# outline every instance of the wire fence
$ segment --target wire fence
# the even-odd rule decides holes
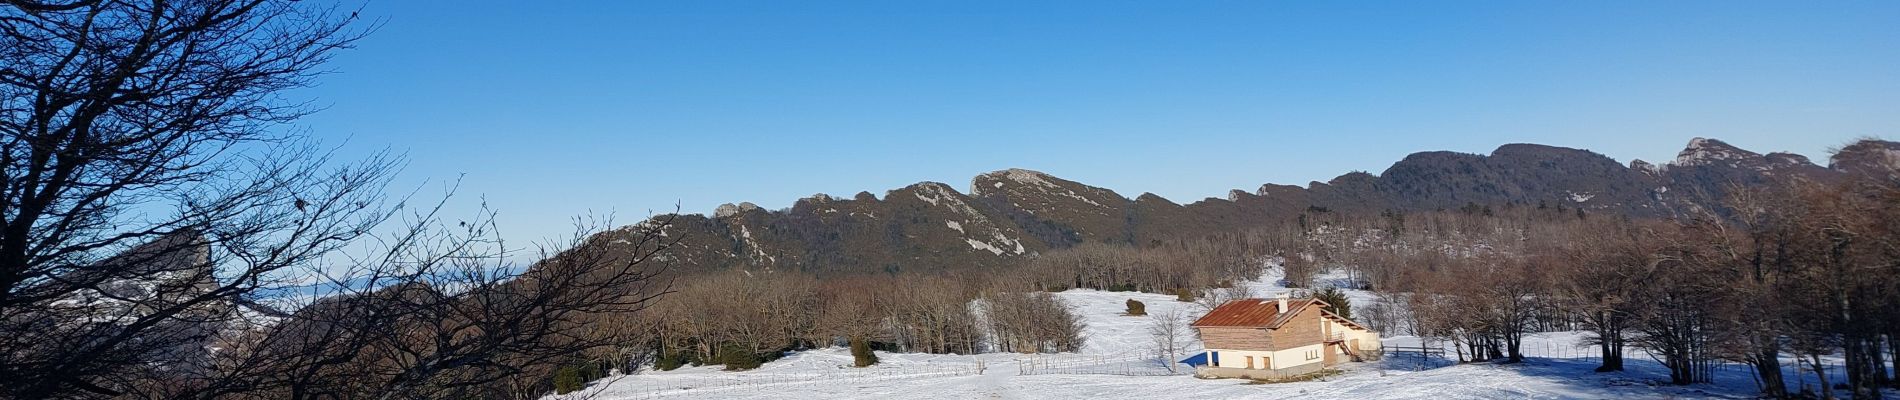
[[[1847,378],[1844,359],[1824,358],[1817,364],[1812,360],[1784,357],[1780,361],[1783,376],[1792,388],[1798,389],[1808,385],[1819,385],[1819,376],[1825,375],[1830,385],[1846,382]],[[1392,346],[1381,349],[1390,369],[1426,369],[1458,364],[1456,352],[1444,347]],[[1591,364],[1601,364],[1603,356],[1602,349],[1593,345],[1569,345],[1551,342],[1525,344],[1519,349],[1525,357],[1568,361]],[[1714,379],[1758,379],[1754,365],[1730,360],[1713,360],[1710,367]],[[1639,348],[1631,346],[1623,349],[1622,356],[1628,365],[1654,360],[1648,352]],[[1468,358],[1470,349],[1465,349]]]
[[[839,371],[792,373],[757,372],[716,377],[696,376],[689,377],[626,375],[609,378],[598,382],[588,389],[567,395],[554,397],[561,400],[574,400],[594,398],[633,399],[668,398],[700,394],[734,396],[751,393],[775,392],[796,389],[886,380],[947,377],[981,375],[987,367],[983,361],[977,363],[937,365],[901,365],[866,368],[855,368]]]
[[[1020,375],[1067,374],[1141,376],[1191,375],[1193,370],[1184,366],[1170,368],[1171,358],[1160,352],[1151,350],[1112,355],[1039,355],[1017,360]],[[1183,357],[1189,354],[1175,354]]]
[[[1830,384],[1846,382],[1845,360],[1823,358],[1818,365],[1811,360],[1783,358],[1780,365],[1785,379],[1795,380],[1789,384],[1800,388],[1800,382],[1810,382],[1818,385],[1818,376],[1825,375]],[[1554,343],[1544,343],[1540,345],[1525,345],[1521,350],[1525,356],[1552,359],[1565,359],[1594,364],[1602,362],[1602,351],[1596,346],[1571,346]],[[1749,374],[1744,379],[1754,379],[1755,365],[1729,360],[1716,360],[1711,362],[1711,370],[1718,375],[1737,374]],[[1654,359],[1648,352],[1632,347],[1625,347],[1621,353],[1626,362]]]

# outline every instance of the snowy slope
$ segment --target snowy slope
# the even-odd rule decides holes
[[[1716,385],[1672,386],[1657,383],[1666,381],[1667,371],[1641,354],[1630,357],[1630,372],[1595,374],[1590,349],[1577,346],[1581,333],[1536,334],[1526,339],[1525,350],[1533,358],[1521,364],[1456,364],[1450,361],[1395,354],[1379,362],[1341,364],[1346,373],[1321,381],[1259,385],[1244,380],[1208,380],[1169,374],[1151,362],[1074,369],[1082,373],[1026,374],[1020,363],[1030,360],[1087,363],[1152,351],[1147,318],[1122,316],[1126,299],[1144,301],[1150,314],[1186,307],[1197,317],[1205,310],[1167,295],[1086,290],[1072,290],[1056,294],[1080,312],[1087,324],[1087,342],[1081,353],[1049,355],[985,354],[974,356],[880,353],[882,364],[862,369],[848,367],[852,359],[844,349],[825,349],[794,354],[753,371],[726,372],[709,365],[610,378],[568,398],[627,399],[661,398],[872,399],[951,399],[1156,398],[1177,399],[1242,398],[1381,399],[1651,398],[1749,398],[1753,388],[1749,370],[1738,368],[1719,370]],[[1252,284],[1260,297],[1291,291],[1277,285],[1278,276],[1271,272]],[[1398,337],[1385,339],[1388,348],[1419,347],[1418,338]],[[1163,376],[1126,376],[1097,373],[1143,368]],[[1370,293],[1353,291],[1348,294],[1357,303],[1373,301]]]

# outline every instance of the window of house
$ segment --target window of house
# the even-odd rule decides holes
[[[1310,350],[1306,352],[1306,359],[1309,360],[1320,358],[1320,351],[1316,350]]]
[[[1254,369],[1254,356],[1245,356],[1246,364],[1246,369]]]

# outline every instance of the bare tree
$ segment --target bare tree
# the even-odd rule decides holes
[[[1581,316],[1584,326],[1591,334],[1589,341],[1599,348],[1602,360],[1597,372],[1623,371],[1624,367],[1623,353],[1629,340],[1632,321],[1640,307],[1636,293],[1644,284],[1659,255],[1662,243],[1633,224],[1606,222],[1580,228],[1581,237],[1569,243],[1570,247],[1560,249],[1562,257],[1571,261],[1571,266],[1560,271],[1565,275],[1559,282],[1557,292],[1561,304],[1567,309]]]
[[[266,324],[232,331],[218,341],[226,347],[198,374],[190,375],[180,391],[164,397],[404,398],[533,397],[552,389],[541,383],[524,383],[519,379],[525,374],[545,374],[567,365],[587,362],[586,356],[612,349],[618,337],[593,328],[598,321],[625,318],[646,308],[658,296],[669,293],[670,279],[662,276],[663,268],[650,261],[677,240],[663,233],[670,226],[667,217],[597,234],[600,225],[579,224],[571,240],[543,245],[539,261],[524,268],[510,264],[514,256],[499,240],[488,213],[473,223],[443,224],[432,210],[380,241],[386,245],[322,272],[325,282],[307,288],[309,295],[271,303],[296,311],[279,314]]]
[[[1190,321],[1190,316],[1182,307],[1175,307],[1166,312],[1154,313],[1149,313],[1150,321],[1148,330],[1154,341],[1158,354],[1164,358],[1160,361],[1167,367],[1170,372],[1177,372],[1177,361],[1187,348],[1193,334],[1187,325]]]
[[[361,241],[404,205],[387,201],[382,190],[398,161],[382,155],[362,162],[337,163],[284,128],[315,109],[282,95],[311,81],[331,54],[362,36],[350,28],[357,14],[293,0],[69,1],[0,2],[0,194],[0,394],[18,398],[127,395],[145,397],[421,397],[479,393],[499,378],[582,354],[607,338],[581,323],[595,315],[638,311],[666,287],[649,259],[667,245],[652,234],[668,225],[665,220],[545,246],[540,263],[515,267],[486,217],[449,226],[429,208],[387,237]],[[341,249],[370,248],[345,263],[324,263]],[[610,238],[633,245],[630,250],[583,238]]]
[[[1712,378],[1715,344],[1721,340],[1716,335],[1722,332],[1719,319],[1726,289],[1719,282],[1723,277],[1718,263],[1710,261],[1705,248],[1683,242],[1690,236],[1681,231],[1671,231],[1658,238],[1670,243],[1647,273],[1637,299],[1641,306],[1631,327],[1638,334],[1631,342],[1648,351],[1652,357],[1669,369],[1672,383],[1685,384],[1709,382]]]
[[[281,96],[284,90],[306,85],[333,51],[346,47],[360,35],[346,28],[356,17],[309,4],[267,0],[191,1],[70,1],[0,1],[0,222],[0,384],[0,396],[16,398],[66,397],[83,393],[108,396],[146,388],[162,388],[203,351],[186,351],[237,320],[242,306],[292,283],[290,272],[358,238],[389,216],[380,191],[395,163],[386,158],[337,165],[293,136],[275,133],[312,109]]]
[[[1413,329],[1408,318],[1410,311],[1405,306],[1407,302],[1403,293],[1377,292],[1373,301],[1365,304],[1358,317],[1367,327],[1386,335],[1394,335]]]
[[[1082,331],[1085,325],[1068,304],[1046,292],[1029,293],[998,293],[987,296],[981,302],[988,323],[990,344],[996,351],[1029,353],[1078,351],[1083,344]]]

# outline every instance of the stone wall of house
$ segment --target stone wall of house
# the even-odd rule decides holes
[[[1205,348],[1212,349],[1241,350],[1259,350],[1263,351],[1274,350],[1273,342],[1269,335],[1264,329],[1256,328],[1224,327],[1199,327],[1201,339]]]
[[[1290,320],[1279,328],[1270,331],[1269,343],[1280,346],[1274,349],[1290,348],[1322,343],[1325,337],[1321,307],[1311,306],[1303,309]]]

